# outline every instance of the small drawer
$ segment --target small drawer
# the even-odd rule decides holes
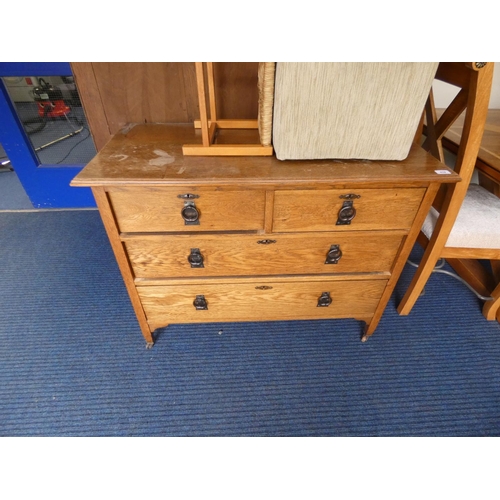
[[[336,318],[355,318],[364,319],[373,315],[387,282],[383,280],[341,281],[321,281],[301,282],[290,280],[270,281],[260,282],[256,280],[251,283],[220,283],[180,284],[168,286],[143,286],[137,287],[149,324],[156,328],[172,323],[191,323],[225,321],[249,321]]]
[[[226,234],[216,235],[146,235],[135,237],[124,238],[124,243],[136,278],[199,277],[218,276],[328,274],[390,272],[404,235],[404,231],[395,231],[365,232],[354,232],[308,233],[257,235]]]
[[[179,188],[113,188],[108,194],[119,228],[120,232],[186,232],[201,231],[258,230],[264,228],[265,196],[265,191],[259,190],[238,191],[211,189]]]
[[[276,191],[274,201],[273,231],[277,232],[355,230],[410,229],[425,191],[425,188],[383,189],[349,189],[315,190],[290,190]]]

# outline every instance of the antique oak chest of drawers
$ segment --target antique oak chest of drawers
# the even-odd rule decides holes
[[[317,160],[313,161],[280,161],[273,157],[183,157],[182,144],[197,141],[193,125],[132,125],[118,133],[74,179],[72,186],[91,186],[147,346],[153,345],[155,330],[173,323],[353,318],[366,322],[361,339],[366,340],[376,328],[440,184],[459,181],[459,177],[418,147],[414,147],[406,160],[399,162]]]

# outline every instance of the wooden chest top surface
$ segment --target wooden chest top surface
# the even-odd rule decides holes
[[[138,124],[128,126],[114,136],[96,156],[71,182],[71,186],[88,186],[136,184],[155,185],[181,185],[192,184],[217,185],[261,185],[278,187],[283,184],[307,187],[362,183],[366,185],[405,185],[422,186],[430,182],[451,183],[459,181],[458,176],[418,146],[413,146],[407,159],[403,161],[335,160],[293,160],[281,161],[273,157],[189,157],[182,154],[182,144],[201,142],[201,137],[191,124]],[[255,142],[255,131],[221,131],[220,142],[237,140],[241,143]],[[238,137],[228,137],[232,133],[237,133]]]

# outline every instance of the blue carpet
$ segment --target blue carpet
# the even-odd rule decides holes
[[[398,317],[395,307],[415,270],[408,265],[374,336],[367,343],[360,343],[361,324],[353,320],[177,325],[161,330],[155,347],[147,351],[97,211],[30,212],[26,213],[0,213],[1,255],[0,296],[0,436],[500,436],[500,324],[483,320],[480,301],[465,287],[448,276],[434,275],[409,317]]]
[[[25,191],[17,175],[14,171],[0,171],[0,210],[16,210],[33,209],[33,205]]]

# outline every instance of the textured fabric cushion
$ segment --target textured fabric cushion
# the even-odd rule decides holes
[[[273,145],[278,159],[314,159],[319,158],[401,160],[407,157],[428,95],[439,63],[276,63],[273,127]]]
[[[452,230],[447,240],[446,247],[475,248],[489,248],[500,249],[500,198],[491,193],[478,185],[472,184],[469,187]],[[432,234],[439,214],[436,210],[432,208],[427,217],[423,225],[422,230],[428,239]]]

